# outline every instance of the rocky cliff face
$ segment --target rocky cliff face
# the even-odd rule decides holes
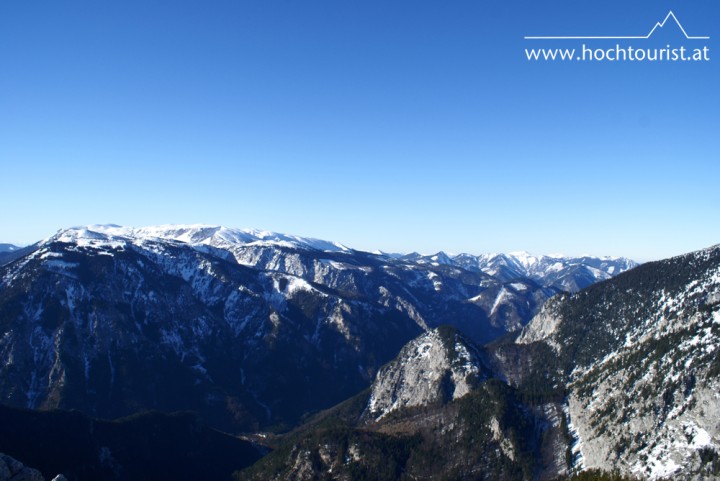
[[[718,451],[720,444],[720,365],[717,354],[720,341],[720,246],[703,251],[643,266],[609,282],[592,287],[576,295],[551,301],[525,329],[518,343],[543,342],[551,346],[567,375],[569,396],[567,410],[576,442],[577,464],[585,468],[615,466],[626,472],[657,479],[667,477],[690,479],[710,479],[719,474]]]
[[[0,481],[45,481],[44,478],[40,472],[34,469],[25,466],[19,461],[7,455],[0,453]]]
[[[379,420],[391,412],[404,408],[446,403],[468,394],[486,376],[476,349],[455,330],[447,326],[431,331],[408,343],[400,352],[396,359],[380,369],[372,386],[370,398],[365,415],[370,419]]]

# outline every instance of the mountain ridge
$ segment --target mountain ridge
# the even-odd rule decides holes
[[[303,247],[329,252],[362,252],[336,242],[255,229],[239,229],[207,224],[171,224],[133,228],[111,224],[103,225],[99,224],[62,229],[45,241],[53,239],[72,242],[85,241],[85,246],[102,245],[103,239],[111,238],[133,240],[162,240],[182,242],[190,245],[229,248],[244,245],[272,245],[290,247]],[[560,278],[567,269],[582,265],[593,270],[588,274],[594,277],[594,281],[607,279],[620,272],[635,267],[640,264],[627,258],[611,256],[565,256],[557,254],[535,256],[524,251],[517,251],[506,254],[490,253],[477,255],[465,253],[451,255],[441,251],[435,254],[426,255],[417,253],[404,254],[377,251],[368,253],[391,259],[406,260],[436,266],[445,265],[475,270],[509,281],[523,276],[540,282],[550,274]],[[563,285],[554,279],[555,286],[569,290],[577,290],[586,286],[587,282],[579,286]]]
[[[0,243],[0,253],[8,252],[12,252],[21,248],[17,246],[12,244],[4,243]]]

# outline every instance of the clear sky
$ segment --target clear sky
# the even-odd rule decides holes
[[[13,1],[0,2],[0,242],[32,243],[64,227],[102,222],[136,226],[172,223],[204,223],[257,228],[327,239],[368,250],[473,253],[525,250],[535,253],[622,255],[645,261],[670,256],[720,243],[720,3],[715,0],[580,1],[576,0],[441,0]],[[524,48],[578,46],[583,42],[531,42],[526,35],[644,35],[672,9],[689,34],[712,37],[696,44],[710,47],[710,62],[529,62]],[[667,29],[656,43],[690,44]],[[605,41],[589,41],[593,48],[611,45]]]

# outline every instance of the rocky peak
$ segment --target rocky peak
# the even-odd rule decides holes
[[[447,402],[461,397],[470,392],[483,376],[483,368],[475,347],[453,328],[448,326],[441,326],[422,335],[409,343],[402,349],[397,358],[380,369],[372,386],[372,393],[365,412],[363,416],[368,419],[377,420],[398,409]]]

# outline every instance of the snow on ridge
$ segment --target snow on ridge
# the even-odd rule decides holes
[[[518,291],[524,291],[528,290],[528,286],[524,283],[520,282],[514,282],[509,285],[515,290]]]
[[[492,307],[489,315],[492,316],[495,312],[497,309],[508,296],[508,292],[505,288],[504,285],[500,290],[496,298]]]
[[[516,260],[526,267],[529,267],[539,262],[539,258],[525,251],[517,251],[507,254]]]
[[[82,246],[93,247],[106,246],[110,243],[125,242],[139,243],[156,240],[181,242],[192,245],[207,245],[219,247],[230,247],[242,245],[273,245],[285,247],[308,248],[322,251],[341,252],[348,252],[349,248],[339,243],[312,238],[290,235],[255,229],[238,229],[215,225],[195,224],[160,225],[137,228],[109,224],[75,227],[62,230],[43,242],[56,241],[74,243]]]
[[[137,244],[154,241],[178,242],[196,246],[204,245],[229,250],[245,246],[262,246],[309,249],[327,252],[348,252],[352,250],[344,245],[336,242],[279,233],[257,229],[239,229],[207,224],[169,224],[141,227],[125,227],[113,224],[98,224],[71,228],[62,230],[43,242],[55,240],[77,244],[86,247],[122,247],[128,243]],[[542,255],[537,256],[524,251],[518,251],[507,254],[495,253],[477,255],[467,254],[451,254],[441,251],[430,255],[417,254],[417,262],[421,264],[460,266],[464,264],[479,269],[489,275],[496,275],[503,269],[508,269],[521,275],[532,277],[542,277],[572,266],[585,264],[584,259],[594,259],[600,263],[625,261],[624,265],[610,266],[604,264],[589,270],[597,279],[604,279],[636,264],[632,261],[624,258],[607,257],[566,257],[559,254]],[[376,251],[377,255],[402,259],[403,255]]]

